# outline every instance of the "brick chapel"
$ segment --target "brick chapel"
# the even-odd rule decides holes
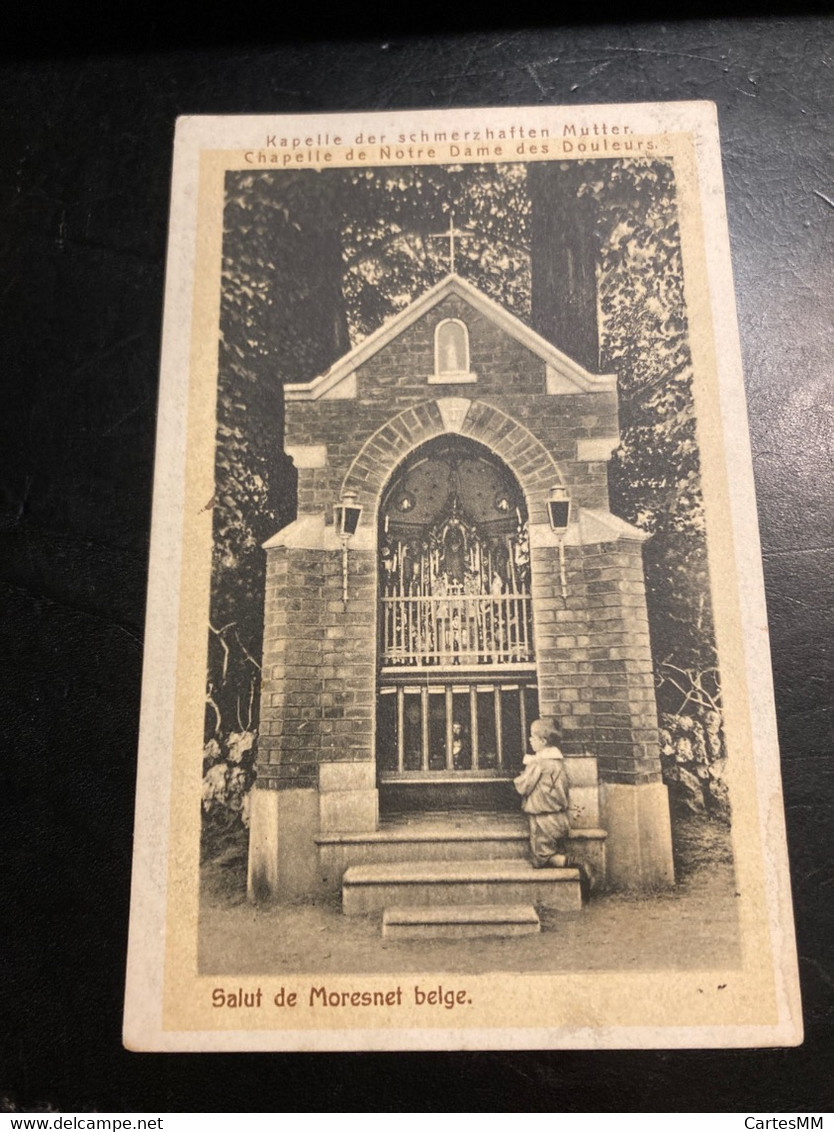
[[[298,474],[297,519],[265,543],[267,559],[263,672],[257,778],[251,801],[249,892],[251,899],[294,900],[343,889],[345,912],[426,899],[428,882],[466,874],[469,893],[485,902],[500,899],[501,877],[529,881],[525,832],[512,779],[520,770],[532,718],[553,715],[561,724],[572,808],[571,855],[585,863],[599,885],[650,890],[673,882],[669,807],[661,769],[642,557],[644,533],[609,511],[607,462],[619,442],[616,377],[591,373],[471,284],[451,273],[310,383],[285,386],[285,442]]]

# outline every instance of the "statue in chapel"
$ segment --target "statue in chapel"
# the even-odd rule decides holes
[[[465,579],[466,571],[466,542],[464,533],[459,524],[453,522],[448,526],[443,539],[443,547],[442,570],[450,584],[457,585],[462,585]]]

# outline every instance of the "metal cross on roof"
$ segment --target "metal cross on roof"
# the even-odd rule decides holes
[[[471,238],[475,233],[455,229],[454,224],[454,212],[450,213],[449,227],[447,231],[439,233],[430,233],[428,238],[435,239],[448,239],[449,243],[450,271],[451,275],[455,273],[455,238]]]

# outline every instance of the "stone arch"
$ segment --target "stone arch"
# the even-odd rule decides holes
[[[548,523],[546,505],[552,486],[565,483],[556,461],[538,438],[525,426],[495,406],[477,400],[449,397],[425,402],[400,412],[379,429],[366,441],[348,469],[342,484],[342,492],[353,491],[364,508],[368,524],[376,524],[378,504],[384,487],[404,459],[421,444],[443,434],[456,433],[481,443],[501,458],[517,479],[525,496],[531,524]]]

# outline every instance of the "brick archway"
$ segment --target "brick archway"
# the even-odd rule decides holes
[[[342,491],[354,491],[364,508],[369,525],[375,525],[382,490],[403,460],[420,445],[443,434],[454,433],[482,443],[502,459],[518,480],[526,499],[531,523],[547,523],[546,504],[551,487],[564,482],[558,465],[540,440],[525,426],[494,406],[483,402],[461,398],[439,398],[405,410],[391,419],[367,440],[353,461],[343,481]]]

